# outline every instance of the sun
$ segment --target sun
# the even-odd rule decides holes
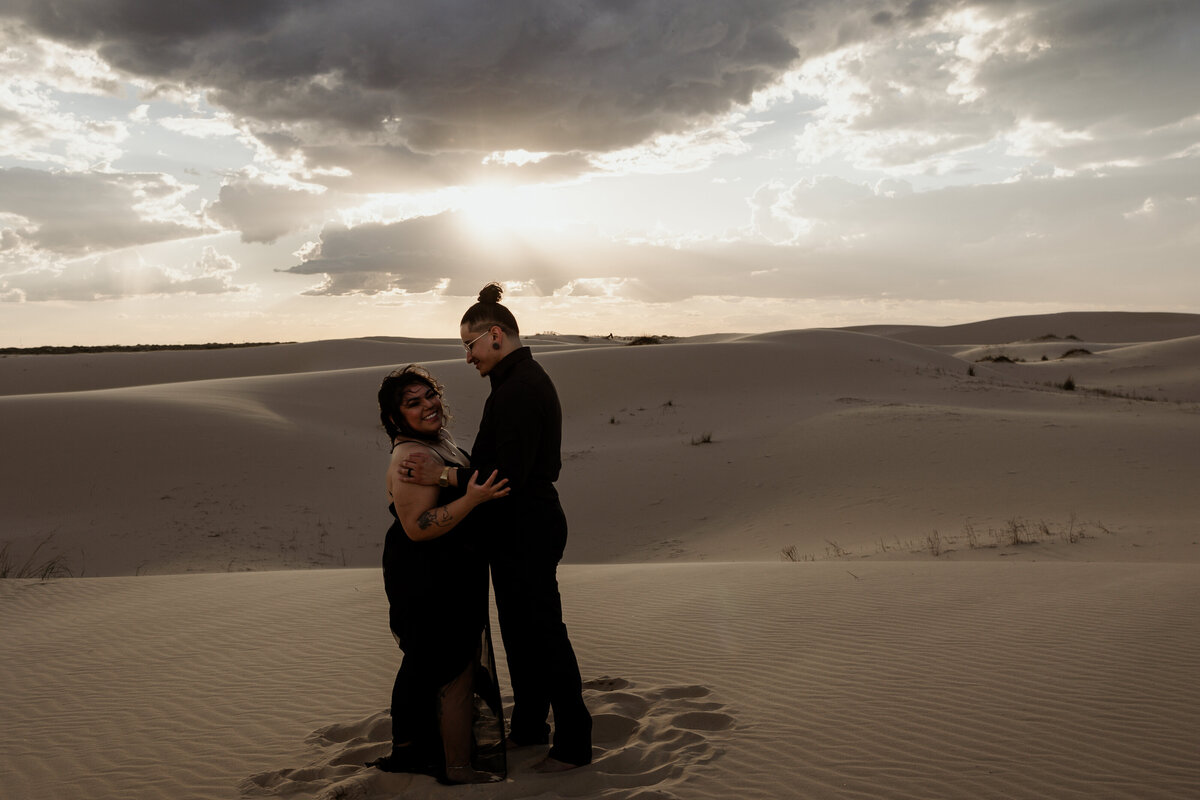
[[[545,230],[553,224],[553,212],[544,197],[545,193],[526,187],[475,186],[463,189],[456,206],[470,234],[487,239],[500,239],[510,237],[527,238]]]

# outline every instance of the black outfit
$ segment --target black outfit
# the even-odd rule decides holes
[[[490,635],[488,608],[488,566],[484,555],[469,544],[472,518],[468,516],[449,532],[429,541],[410,540],[398,517],[387,532],[382,560],[385,589],[389,602],[389,625],[405,655],[393,686],[391,706],[393,754],[374,765],[389,771],[421,772],[441,777],[445,766],[440,730],[440,698],[443,688],[473,665],[475,699],[473,765],[476,770],[505,774],[503,717]],[[439,490],[437,504],[444,505],[463,495],[466,489],[449,488]],[[393,518],[397,516],[393,505],[388,505]]]
[[[556,571],[567,541],[567,523],[554,485],[561,468],[561,407],[552,381],[525,346],[506,356],[488,374],[492,386],[472,450],[472,467],[485,477],[495,469],[510,482],[511,495],[479,506],[478,540],[488,556],[514,697],[510,737],[519,744],[537,744],[549,741],[548,713],[553,708],[555,723],[551,757],[578,766],[591,762],[591,717],[582,699],[581,673],[563,621]]]

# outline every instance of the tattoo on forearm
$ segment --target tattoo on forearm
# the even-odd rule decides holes
[[[451,524],[453,517],[447,507],[438,507],[421,513],[417,521],[420,529],[425,530],[432,526],[445,527]]]

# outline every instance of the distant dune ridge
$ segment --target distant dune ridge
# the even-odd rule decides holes
[[[382,476],[388,450],[374,403],[379,381],[394,366],[422,362],[445,384],[456,438],[469,449],[488,386],[465,362],[457,339],[368,338],[233,349],[0,357],[0,439],[4,444],[0,575],[51,561],[83,580],[0,580],[0,644],[7,673],[0,745],[0,796],[25,798],[416,797],[609,797],[1186,798],[1200,785],[1200,691],[1192,673],[1200,651],[1200,315],[1092,312],[1011,318],[950,327],[884,326],[677,338],[646,347],[572,335],[527,337],[558,387],[564,410],[562,496],[572,529],[561,583],[597,726],[597,763],[565,777],[534,776],[519,757],[508,784],[479,790],[439,787],[428,779],[379,775],[358,766],[386,746],[386,698],[399,656],[390,642],[378,563],[388,519]]]

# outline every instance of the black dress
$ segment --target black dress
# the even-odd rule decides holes
[[[474,672],[474,696],[472,765],[477,771],[506,775],[503,716],[490,634],[488,603],[488,566],[486,558],[471,545],[471,515],[440,537],[425,541],[410,540],[396,514],[394,504],[388,507],[395,520],[387,532],[382,560],[385,589],[389,602],[389,624],[404,654],[393,689],[391,703],[393,755],[377,765],[384,769],[444,775],[445,762],[441,738],[441,695],[445,687],[471,667]],[[437,502],[440,507],[462,496],[464,489],[450,487],[439,490]]]

